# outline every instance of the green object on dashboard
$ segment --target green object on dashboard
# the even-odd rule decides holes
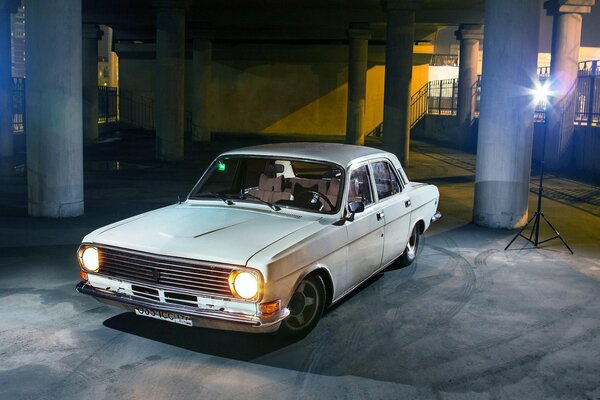
[[[217,165],[217,169],[220,171],[225,171],[226,169],[226,165],[223,161],[219,161]]]

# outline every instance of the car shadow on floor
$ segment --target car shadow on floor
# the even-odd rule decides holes
[[[304,339],[293,339],[280,336],[276,333],[260,334],[237,332],[195,327],[191,328],[173,323],[136,315],[131,312],[126,312],[110,318],[104,321],[103,325],[112,329],[188,350],[214,356],[222,357],[242,361],[252,361],[268,354],[302,341]],[[382,277],[384,273],[379,273],[372,277],[355,290],[327,310],[322,318],[327,318],[327,314],[349,300]]]
[[[115,316],[104,321],[103,325],[109,328],[148,339],[196,352],[243,361],[250,361],[296,342],[294,340],[282,337],[276,334],[258,334],[218,330],[195,327],[188,327],[136,315],[130,312],[126,312]]]

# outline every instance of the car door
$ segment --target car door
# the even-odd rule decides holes
[[[380,267],[383,250],[384,220],[380,214],[380,207],[374,200],[374,193],[369,166],[367,162],[352,167],[348,176],[347,204],[353,201],[362,201],[366,207],[363,212],[355,214],[354,220],[346,223],[348,235],[348,272],[347,289],[351,289],[366,279],[376,270]]]
[[[378,203],[382,215],[385,223],[384,230],[384,239],[382,265],[387,265],[402,254],[408,240],[411,220],[411,213],[412,207],[410,198],[407,193],[403,188],[401,181],[392,165],[388,160],[382,159],[370,162],[373,175]]]

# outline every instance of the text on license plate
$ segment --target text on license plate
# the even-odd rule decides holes
[[[154,318],[167,321],[184,325],[188,326],[192,326],[192,320],[187,316],[180,314],[172,312],[149,309],[144,307],[135,307],[135,314]]]

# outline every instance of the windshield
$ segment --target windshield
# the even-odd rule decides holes
[[[238,201],[260,203],[276,211],[282,208],[292,208],[321,213],[335,213],[339,208],[343,178],[343,170],[338,166],[326,163],[288,159],[265,158],[242,156],[231,156],[223,158],[219,158],[211,165],[201,181],[196,186],[189,197],[193,200],[210,200],[219,199],[232,206]]]

